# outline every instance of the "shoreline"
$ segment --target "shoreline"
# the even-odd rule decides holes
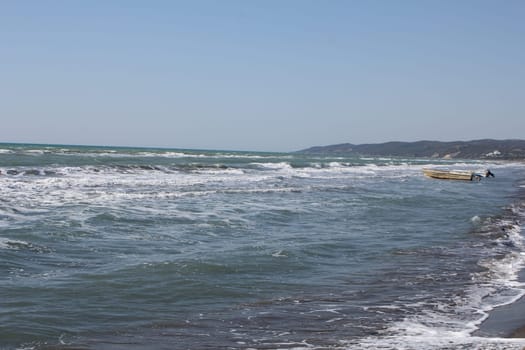
[[[501,306],[489,311],[489,316],[480,324],[478,329],[472,334],[475,336],[485,337],[514,338],[525,338],[525,296],[523,296],[513,303]],[[525,268],[518,273],[518,280],[521,282],[525,282]]]
[[[525,339],[525,294],[521,298],[509,304],[500,306],[493,309],[488,312],[488,317],[479,325],[477,330],[471,334],[474,336],[509,338],[520,338]],[[521,207],[525,207],[525,179],[520,179],[518,186],[518,193],[517,197]],[[517,281],[525,284],[525,266],[518,272]],[[522,230],[521,235],[525,238],[525,232],[523,232],[524,222],[520,226]],[[520,253],[525,255],[525,252]]]
[[[509,338],[525,338],[525,326],[521,326],[523,327],[519,328],[513,332],[507,337]]]

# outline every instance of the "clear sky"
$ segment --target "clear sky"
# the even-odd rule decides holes
[[[384,1],[374,0],[240,0],[134,1],[128,0],[48,1],[1,0],[0,8],[0,142],[20,142],[274,151],[291,151],[317,145],[395,141],[525,138],[525,1],[444,0]]]

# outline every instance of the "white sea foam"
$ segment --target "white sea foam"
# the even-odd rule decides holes
[[[244,175],[245,171],[241,169],[230,168],[224,169],[216,168],[218,169],[209,168],[207,169],[203,169],[193,170],[192,173],[197,174],[202,174],[223,175]]]
[[[118,242],[129,240],[159,239],[156,235],[180,235],[186,225],[195,225],[198,229],[187,239],[198,243],[201,236],[218,242],[221,235],[235,234],[228,228],[236,226],[250,227],[258,225],[257,215],[287,219],[283,234],[289,228],[299,231],[304,218],[308,217],[313,207],[323,207],[330,198],[343,202],[340,208],[355,197],[354,187],[378,192],[377,199],[399,195],[388,185],[399,185],[401,178],[416,179],[411,184],[419,187],[423,163],[402,162],[385,159],[375,164],[354,165],[354,160],[330,158],[289,160],[285,157],[261,157],[231,154],[187,154],[183,152],[165,152],[165,158],[189,157],[197,158],[188,162],[176,160],[151,160],[152,165],[139,166],[149,161],[142,161],[136,166],[120,159],[113,164],[88,160],[85,166],[44,166],[38,171],[46,176],[25,174],[25,170],[36,170],[30,167],[11,167],[12,174],[0,178],[1,199],[0,220],[14,227],[26,225],[25,220],[42,220],[44,225],[61,225],[61,220],[78,223],[82,228],[104,236],[106,245],[108,235],[118,235]],[[407,310],[405,319],[388,325],[381,334],[342,345],[351,349],[385,349],[492,348],[510,344],[511,349],[517,342],[471,337],[472,332],[494,306],[510,302],[520,296],[521,286],[515,278],[525,256],[521,251],[500,260],[487,259],[480,262],[492,275],[472,275],[478,286],[466,291],[466,297],[455,300],[456,311],[446,303],[417,301],[412,304],[377,305],[368,310],[386,315],[400,314]],[[124,236],[112,222],[127,218],[148,221],[165,220],[178,226],[161,233],[135,226]],[[267,258],[284,264],[296,259],[293,246],[285,245],[274,245],[264,252]],[[346,318],[337,314],[337,308],[320,306],[311,312],[326,313],[326,322],[335,325]],[[1,238],[0,249],[33,249],[28,242]],[[92,152],[95,157],[159,157],[159,153],[137,155],[137,153]],[[507,233],[512,244],[521,248],[520,232],[513,222],[505,222]],[[214,161],[196,159],[205,157],[254,159],[247,162],[217,160],[218,166],[209,165]],[[282,348],[310,348],[310,343],[283,343]],[[448,163],[455,167],[482,168],[481,163]],[[429,183],[425,189],[433,190],[434,186],[461,186],[456,183]],[[108,223],[108,229],[98,233],[95,229],[97,220]],[[326,190],[345,190],[340,197],[327,195]],[[409,310],[423,310],[418,314],[410,314]],[[480,218],[469,214],[475,223]],[[375,325],[363,325],[375,331]],[[407,185],[401,191],[412,191]],[[44,227],[44,240],[49,231]],[[151,253],[144,258],[150,263]],[[215,232],[214,227],[227,228]],[[489,167],[496,170],[499,165],[495,164]],[[501,245],[510,243],[502,238]],[[114,256],[122,256],[120,251]],[[87,154],[78,152],[81,157]]]
[[[269,162],[267,163],[251,163],[254,165],[258,167],[263,169],[276,170],[289,170],[293,169],[291,165],[289,163],[285,162],[281,162],[275,163]]]
[[[202,155],[192,155],[181,152],[163,152],[159,153],[155,152],[140,152],[136,154],[136,156],[143,157],[159,157],[174,158],[192,157],[204,156]]]
[[[274,257],[285,258],[289,256],[282,250],[280,250],[271,254]]]
[[[19,205],[26,208],[45,206],[56,206],[80,203],[124,205],[132,200],[140,199],[171,198],[213,195],[219,193],[250,193],[293,192],[314,188],[306,182],[297,187],[293,185],[277,185],[276,181],[293,178],[332,179],[344,181],[345,183],[331,183],[329,186],[345,188],[349,185],[345,181],[376,176],[390,177],[419,175],[420,166],[400,165],[379,167],[375,165],[357,166],[349,166],[340,162],[331,162],[328,167],[293,168],[288,162],[251,163],[262,169],[232,168],[212,168],[196,169],[189,172],[182,172],[175,170],[146,171],[140,168],[127,168],[123,171],[120,167],[96,166],[74,167],[53,167],[37,169],[39,174],[53,173],[53,176],[25,175],[27,168],[18,168],[17,173],[3,177],[1,185],[5,198],[16,198]]]
[[[476,215],[477,216],[474,216],[470,219],[471,221],[474,225],[479,225],[481,222],[482,221],[480,217]]]
[[[45,151],[43,150],[36,149],[34,150],[25,150],[24,153],[30,155],[41,155],[45,153]]]
[[[281,188],[276,188],[271,184],[267,186],[253,185],[266,181],[273,181],[273,175],[294,174],[299,175],[312,174],[312,170],[306,169],[295,172],[288,163],[278,163],[265,166],[276,174],[261,172],[247,172],[241,169],[199,169],[190,173],[170,172],[153,172],[133,171],[123,174],[110,168],[76,167],[65,167],[53,169],[59,177],[36,177],[28,179],[19,175],[6,177],[2,184],[4,192],[9,198],[16,198],[27,206],[37,206],[44,203],[50,204],[55,201],[57,205],[73,201],[111,200],[117,197],[128,198],[146,197],[152,193],[156,196],[178,196],[212,194],[218,191],[243,191],[247,192],[282,191],[294,191],[295,187]],[[200,191],[191,190],[192,186],[208,186]],[[139,194],[135,193],[137,188],[145,188]],[[158,189],[165,189],[159,193]]]
[[[428,327],[421,323],[407,320],[389,328],[385,331],[383,335],[363,339],[355,344],[350,343],[343,347],[350,350],[373,349],[410,350],[419,350],[423,349],[434,350],[454,350],[458,349],[487,350],[522,350],[525,343],[525,339],[493,338],[488,338],[471,336],[467,329],[457,330],[452,330],[446,327]],[[391,335],[393,333],[398,335]]]
[[[404,349],[408,350],[425,349],[522,349],[525,345],[525,339],[516,339],[477,337],[472,335],[483,321],[487,318],[490,311],[497,307],[513,303],[525,295],[525,283],[518,280],[518,272],[525,267],[524,242],[520,225],[509,220],[502,220],[493,228],[498,231],[498,226],[505,229],[507,235],[497,240],[504,244],[510,242],[518,249],[508,254],[502,259],[488,258],[478,262],[488,271],[473,274],[474,285],[466,291],[466,297],[456,299],[452,305],[433,305],[420,314],[408,316],[402,321],[392,323],[377,336],[371,336],[346,345],[346,349],[367,349],[371,348],[386,349]],[[518,215],[523,215],[522,209],[518,205],[512,209]]]
[[[17,250],[21,247],[29,247],[32,245],[31,244],[25,241],[9,239],[9,238],[0,237],[0,249],[12,249]]]

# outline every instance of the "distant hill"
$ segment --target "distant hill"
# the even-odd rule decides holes
[[[451,159],[525,159],[525,140],[500,140],[484,139],[482,140],[442,142],[438,141],[396,142],[390,142],[375,144],[359,144],[357,145],[348,143],[325,146],[318,146],[299,151],[299,153],[316,154],[342,154],[346,155],[351,154],[367,156],[421,157]]]

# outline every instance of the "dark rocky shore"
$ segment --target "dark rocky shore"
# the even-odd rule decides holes
[[[512,160],[525,159],[525,140],[500,140],[484,139],[482,140],[445,142],[435,141],[399,142],[391,142],[375,144],[361,144],[357,145],[348,143],[325,146],[318,146],[299,151],[299,153],[318,154],[353,154],[363,156],[383,156],[406,157],[424,157],[450,159],[487,159]]]

